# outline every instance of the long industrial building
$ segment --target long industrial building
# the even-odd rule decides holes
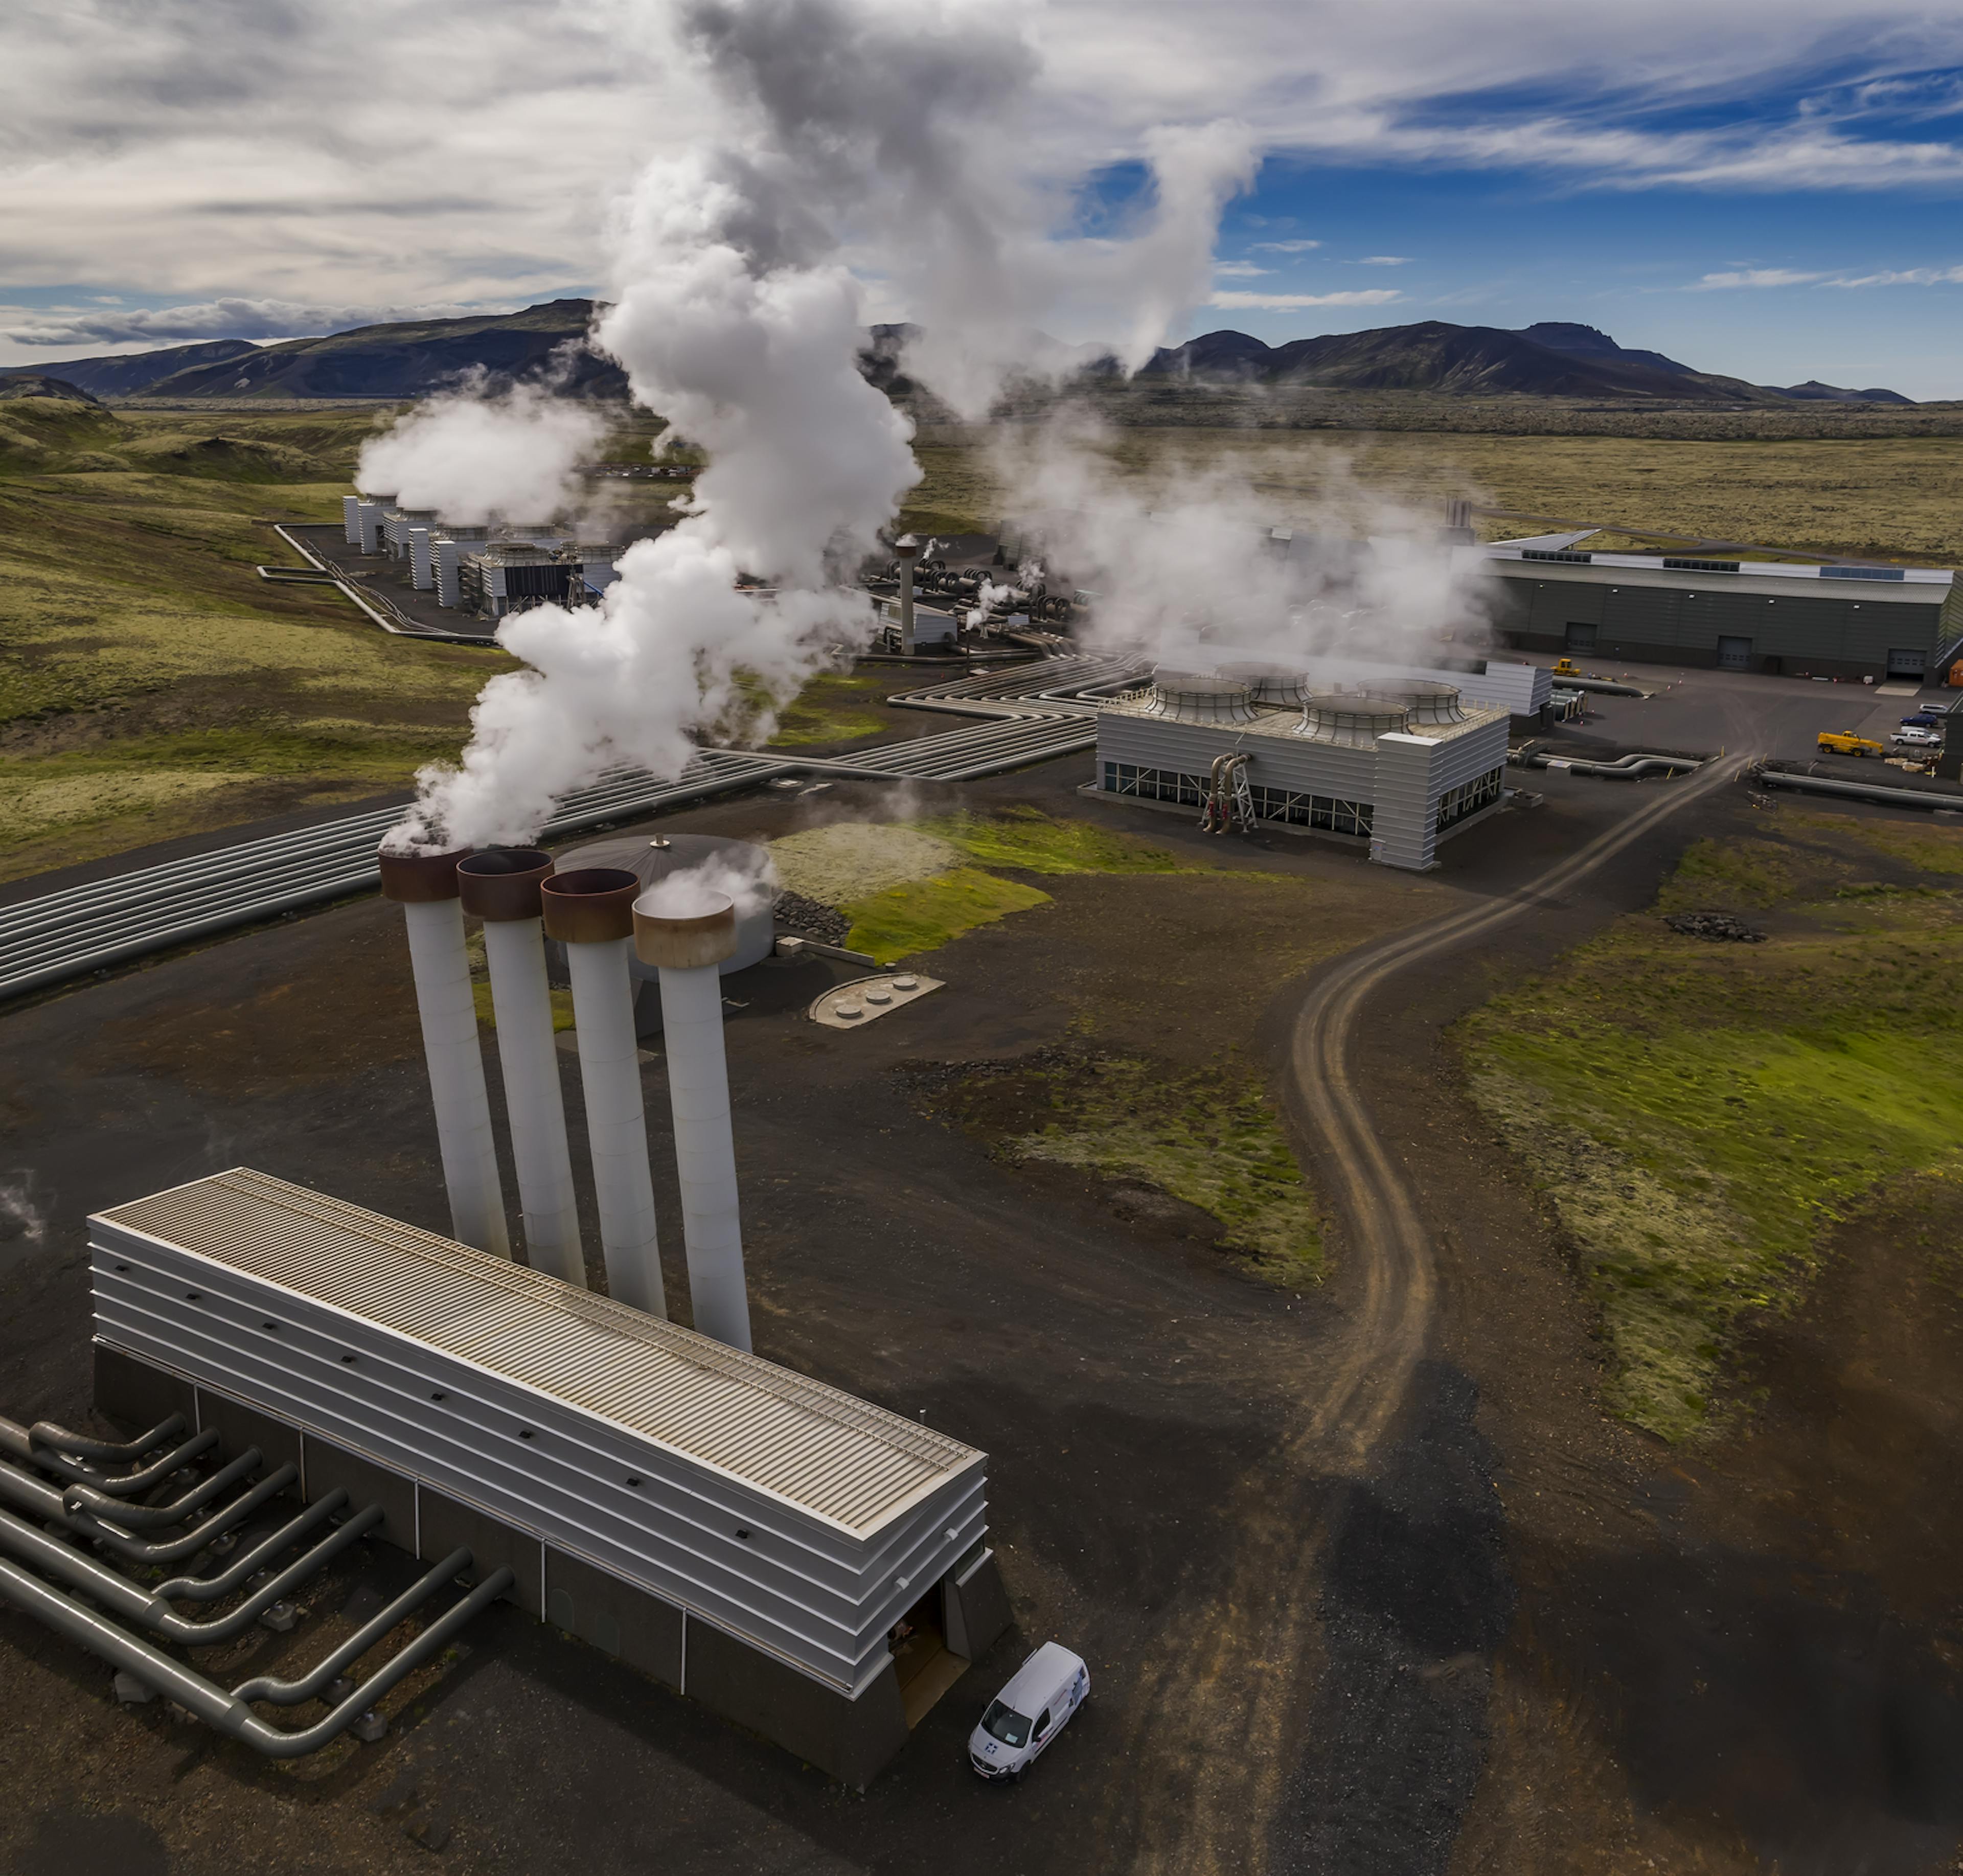
[[[1951,569],[1758,562],[1588,551],[1569,544],[1580,536],[1494,544],[1477,549],[1488,576],[1494,630],[1510,648],[1573,657],[1694,665],[1765,674],[1917,681],[1946,669],[1963,648],[1963,601]]]
[[[1368,843],[1372,859],[1398,868],[1422,870],[1435,864],[1437,841],[1502,799],[1512,709],[1505,703],[1469,700],[1461,685],[1478,683],[1383,672],[1363,687],[1315,690],[1302,674],[1280,667],[1231,663],[1202,673],[1159,671],[1150,685],[1104,702],[1099,709],[1095,793],[1116,799],[1203,810],[1226,786],[1253,821]]]
[[[560,870],[540,851],[380,855],[385,892],[403,906],[454,1237],[444,1237],[254,1170],[239,1167],[103,1211],[91,1218],[98,1408],[114,1421],[162,1431],[181,1423],[226,1465],[220,1484],[260,1469],[324,1518],[351,1503],[376,1536],[427,1562],[466,1557],[476,1582],[853,1785],[865,1786],[1011,1618],[988,1537],[985,1455],[958,1440],[753,1353],[722,1019],[721,968],[741,948],[741,926],[729,899],[666,898],[673,881],[602,866]],[[658,973],[693,1328],[670,1321],[661,1273],[629,968],[635,959]],[[607,1295],[588,1288],[543,946],[560,945],[569,977]],[[464,914],[483,920],[527,1267],[514,1261],[466,949]],[[152,1676],[171,1673],[123,1634],[91,1638]],[[48,1605],[57,1623],[86,1622],[69,1605]]]

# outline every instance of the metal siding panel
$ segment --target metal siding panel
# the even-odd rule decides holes
[[[161,1215],[198,1223],[198,1206],[140,1202],[91,1220],[98,1341],[178,1374],[503,1519],[690,1611],[829,1684],[849,1690],[885,1650],[885,1634],[927,1572],[942,1572],[986,1534],[985,1457],[967,1446],[748,1356],[707,1377],[692,1363],[641,1364],[651,1387],[629,1401],[632,1340],[615,1337],[595,1378],[593,1338],[608,1319],[567,1311],[552,1284],[454,1245],[258,1175],[231,1174],[160,1198],[220,1188],[230,1203],[203,1216],[197,1249],[159,1236]],[[325,1208],[367,1222],[355,1244],[364,1311],[296,1288],[294,1264],[328,1292],[354,1279],[334,1269],[335,1247],[305,1242]],[[737,1429],[739,1473],[628,1425],[568,1393],[597,1394],[613,1415],[655,1413],[691,1437]],[[238,1209],[244,1196],[276,1209],[281,1190],[293,1194],[299,1248],[255,1242],[255,1221]],[[405,1251],[437,1247],[439,1283]],[[661,1338],[700,1339],[664,1323]]]
[[[1531,610],[1531,629],[1534,634],[1561,637],[1569,623],[1601,625],[1607,599],[1606,588],[1600,585],[1543,578],[1537,582]]]
[[[1853,661],[1882,664],[1889,649],[1899,648],[1934,652],[1941,645],[1945,609],[1933,606],[1871,606],[1864,601],[1848,601],[1843,656]]]
[[[1672,591],[1639,587],[1611,588],[1605,599],[1603,630],[1605,635],[1615,642],[1674,648],[1680,643],[1681,595]]]

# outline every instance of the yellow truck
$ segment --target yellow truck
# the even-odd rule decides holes
[[[1578,677],[1580,674],[1571,660],[1563,655],[1552,667],[1552,674],[1556,678]]]
[[[1821,752],[1857,757],[1881,757],[1885,754],[1885,745],[1850,732],[1823,732],[1817,737],[1817,749]]]

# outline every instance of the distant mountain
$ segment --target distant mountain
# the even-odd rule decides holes
[[[143,395],[150,385],[184,369],[222,363],[249,356],[261,348],[241,340],[222,340],[178,346],[146,353],[94,357],[43,364],[0,369],[0,380],[50,373],[98,399]]]
[[[1234,331],[1224,330],[1198,337],[1177,347],[1158,351],[1139,375],[1187,376],[1205,382],[1246,382],[1260,379],[1269,373],[1276,356],[1275,351],[1257,338]]]
[[[1825,386],[1785,390],[1695,370],[1657,352],[1623,347],[1596,328],[1567,322],[1544,322],[1518,331],[1432,322],[1350,334],[1326,335],[1274,346],[1231,329],[1210,333],[1157,353],[1140,375],[1206,382],[1304,385],[1353,389],[1411,389],[1450,394],[1662,399],[1673,402],[1766,405],[1790,398],[1856,398],[1865,402],[1911,402],[1891,392],[1840,392]]]
[[[69,381],[38,373],[16,372],[0,375],[0,400],[32,398],[44,398],[99,406],[100,400]]]
[[[494,386],[562,373],[564,389],[575,395],[625,398],[625,373],[585,348],[594,303],[585,299],[560,299],[512,314],[389,323],[255,348],[251,357],[182,369],[151,384],[145,395],[158,397],[299,398],[414,398],[454,386],[472,371],[482,370]]]
[[[1782,389],[1772,386],[1779,395],[1798,400],[1872,403],[1899,405],[1910,405],[1916,402],[1891,390],[1878,388],[1856,390],[1837,388],[1813,379],[1800,385]]]
[[[568,298],[512,313],[392,323],[260,347],[229,339],[137,354],[0,370],[0,383],[54,376],[97,399],[142,396],[172,399],[413,399],[454,386],[477,373],[492,386],[552,377],[573,395],[624,400],[625,373],[586,347],[594,303]],[[1432,322],[1271,345],[1232,329],[1210,333],[1156,353],[1141,376],[1206,383],[1321,386],[1337,388],[1772,405],[1787,400],[1908,404],[1891,390],[1846,391],[1814,382],[1783,389],[1697,372],[1659,353],[1623,347],[1598,329],[1572,322],[1542,322],[1519,331]],[[895,395],[911,390],[900,363],[918,328],[889,324],[869,328],[860,363],[869,381]],[[1115,376],[1118,367],[1100,346],[1069,347],[1033,332],[1027,355],[1033,371]]]
[[[565,389],[577,395],[625,399],[627,383],[620,369],[584,348],[594,305],[586,299],[562,299],[507,315],[390,323],[261,347],[237,341],[220,341],[142,354],[17,369],[0,377],[52,369],[96,395],[178,398],[414,398],[456,385],[470,371],[482,370],[494,386],[543,376],[563,367]]]
[[[1273,347],[1241,332],[1215,332],[1158,354],[1145,369],[1145,374],[1359,389],[1413,389],[1452,394],[1668,398],[1714,402],[1766,395],[1668,368],[1627,361],[1610,341],[1585,353],[1554,348],[1513,331],[1433,322],[1300,340]]]
[[[1577,323],[1548,322],[1519,329],[1519,336],[1555,351],[1586,357],[1601,358],[1684,376],[1699,376],[1693,369],[1654,351],[1623,347],[1599,329]]]

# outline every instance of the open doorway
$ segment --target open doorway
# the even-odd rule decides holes
[[[969,1660],[953,1652],[947,1646],[943,1609],[944,1588],[937,1583],[908,1611],[889,1637],[908,1729],[914,1728],[969,1667]]]

